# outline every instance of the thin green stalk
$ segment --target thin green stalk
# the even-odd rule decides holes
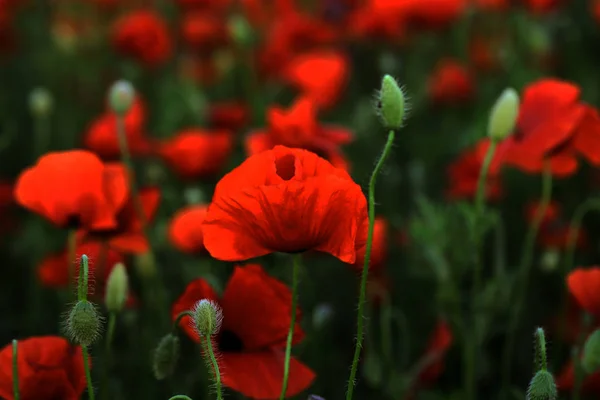
[[[581,352],[584,345],[587,334],[590,327],[593,322],[591,316],[584,312],[583,319],[584,323],[581,331],[578,338],[575,350],[573,353],[574,379],[574,383],[572,391],[572,400],[580,400],[581,392],[583,381],[585,375],[581,361]]]
[[[206,341],[206,350],[209,356],[211,364],[215,377],[215,383],[217,395],[217,400],[223,400],[222,389],[222,385],[220,372],[213,348],[211,337],[205,337]]]
[[[103,374],[102,395],[102,399],[107,399],[109,390],[108,389],[108,383],[110,368],[112,357],[111,345],[113,340],[116,323],[116,316],[117,316],[115,312],[110,312],[109,316],[106,341],[105,342],[105,366]]]
[[[511,315],[512,317],[509,321],[506,343],[503,356],[502,385],[505,394],[508,388],[510,377],[512,356],[512,352],[516,338],[516,333],[527,292],[531,270],[536,237],[544,217],[547,208],[551,200],[552,192],[552,173],[549,165],[546,164],[543,171],[542,182],[542,192],[540,204],[534,219],[527,233],[517,276],[517,282],[519,289],[516,293],[516,298],[514,311]]]
[[[88,396],[89,400],[95,400],[95,397],[93,385],[89,363],[89,358],[88,351],[86,346],[81,346],[82,350],[84,365],[85,374],[87,383],[88,392]]]
[[[48,115],[38,115],[34,117],[34,133],[35,141],[34,140],[35,149],[34,147],[35,157],[39,157],[48,149],[49,145],[51,131],[50,130],[50,123]]]
[[[168,400],[192,400],[191,398],[185,395],[176,395],[172,397]]]
[[[77,237],[77,231],[74,229],[70,229],[68,233],[67,241],[68,273],[69,280],[68,287],[72,291],[75,284],[75,271],[76,259]]]
[[[279,399],[284,400],[287,391],[289,375],[289,370],[291,358],[291,352],[297,312],[298,286],[299,275],[301,263],[300,255],[298,253],[292,257],[293,266],[292,289],[291,319],[287,338],[285,354],[282,388]]]
[[[191,318],[193,318],[193,312],[191,311],[185,311],[178,314],[172,326],[172,334],[176,335],[178,327],[182,319],[187,316]]]
[[[19,382],[18,367],[18,342],[15,338],[12,342],[12,364],[13,386],[13,392],[14,400],[20,400]]]
[[[390,130],[388,136],[387,142],[371,176],[369,184],[368,195],[368,208],[369,220],[368,233],[362,273],[360,287],[357,316],[357,334],[354,355],[347,388],[346,400],[351,400],[353,396],[355,382],[364,336],[364,311],[366,299],[366,292],[368,273],[372,247],[375,217],[375,186],[377,178],[384,164],[392,149],[395,137],[395,130]]]

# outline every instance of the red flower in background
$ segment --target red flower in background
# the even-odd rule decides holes
[[[84,143],[85,147],[96,153],[102,158],[108,160],[114,160],[120,158],[121,154],[117,132],[117,116],[107,107],[106,112],[93,121],[90,125],[84,137]],[[125,135],[127,139],[129,150],[133,156],[146,155],[150,150],[150,144],[145,135],[144,126],[146,118],[146,113],[144,105],[139,97],[135,99],[131,108],[124,117],[124,125]]]
[[[233,137],[231,133],[227,131],[210,131],[195,128],[182,131],[172,138],[159,145],[158,153],[165,162],[181,177],[189,180],[204,179],[213,177],[219,173],[223,168],[233,148]]]
[[[163,63],[170,57],[173,49],[170,35],[166,24],[162,17],[154,12],[149,10],[138,10],[130,13],[121,18],[114,27],[112,35],[113,44],[116,50],[124,56],[132,58],[139,62],[148,66],[153,67]]]
[[[429,91],[429,95],[432,101],[438,103],[454,104],[458,102],[464,102],[470,100],[474,95],[474,80],[470,71],[463,65],[457,61],[449,59],[442,59],[436,66],[430,78],[428,85]]]
[[[223,325],[215,340],[220,356],[218,360],[224,385],[248,397],[256,399],[277,399],[282,388],[284,352],[291,316],[291,293],[283,283],[267,275],[259,265],[248,265],[244,267],[237,266],[225,289],[223,295],[220,299],[211,286],[203,279],[192,281],[174,305],[172,311],[173,321],[182,312],[192,309],[196,302],[203,299],[213,300],[223,308]],[[311,384],[315,375],[310,369],[293,357],[290,363],[289,379],[286,397],[295,396]],[[179,325],[195,342],[200,340],[192,325],[189,317],[183,317]],[[304,334],[298,323],[295,327],[293,345],[302,341]],[[297,318],[301,317],[300,309],[297,309]]]
[[[178,211],[172,219],[169,228],[169,241],[179,250],[186,253],[204,253],[206,250],[204,246],[202,224],[207,214],[208,207],[205,205],[194,205]]]
[[[15,198],[20,205],[41,215],[56,225],[63,228],[102,229],[113,229],[117,226],[116,215],[126,202],[128,195],[127,178],[124,170],[121,166],[113,164],[104,164],[95,154],[81,150],[49,153],[41,157],[36,165],[27,169],[21,173],[15,186]]]
[[[439,321],[429,340],[426,351],[422,358],[425,368],[420,371],[418,380],[420,385],[427,384],[431,384],[439,378],[443,372],[445,367],[443,358],[452,345],[453,340],[453,336],[449,326],[445,321]]]
[[[523,0],[523,2],[532,13],[539,14],[547,13],[556,9],[560,1],[558,0]]]
[[[181,21],[181,34],[186,44],[194,49],[209,52],[219,47],[226,45],[229,41],[229,32],[224,20],[221,16],[205,11],[189,11],[184,14]]]
[[[467,150],[460,155],[458,159],[448,166],[448,176],[449,184],[446,192],[446,196],[451,199],[474,199],[478,188],[478,183],[482,165],[482,161],[479,156],[478,145],[473,148]],[[487,176],[485,188],[485,198],[490,201],[495,201],[499,199],[502,194],[502,190],[501,181],[499,175],[490,171]]]
[[[250,111],[245,104],[238,102],[230,101],[232,102],[225,102],[212,104],[209,106],[208,117],[208,122],[212,129],[221,130],[225,130],[233,132],[237,132],[243,128],[248,124],[250,117]]]
[[[86,387],[86,380],[81,348],[70,344],[66,339],[55,336],[41,336],[28,338],[18,341],[17,362],[20,396],[21,400],[46,400],[50,399],[73,400],[79,400]],[[14,400],[13,391],[13,377],[12,343],[0,350],[0,397],[6,400]]]
[[[561,205],[553,200],[547,208],[545,212],[537,239],[538,243],[545,248],[561,250],[566,250],[568,246],[569,236],[571,229],[569,221],[564,218]],[[526,219],[528,223],[533,223],[539,208],[539,202],[534,202],[529,205],[526,211]],[[586,233],[583,229],[579,228],[577,234],[577,240],[575,243],[576,248],[581,249],[587,246],[587,237]]]
[[[249,155],[254,155],[270,149],[277,145],[307,149],[323,157],[339,168],[348,169],[347,162],[339,150],[339,146],[350,142],[353,138],[352,133],[341,127],[319,125],[317,118],[318,109],[315,103],[309,98],[299,97],[288,110],[277,107],[271,107],[267,112],[267,121],[268,125],[266,129],[253,132],[246,138],[246,149]]]
[[[355,241],[367,216],[365,197],[361,189],[344,170],[338,169],[315,154],[304,150],[277,146],[273,149],[250,157],[227,175],[217,185],[203,225],[204,244],[214,258],[229,261],[239,261],[262,256],[274,252],[295,253],[314,250],[328,253],[347,263],[354,263],[356,259]]]

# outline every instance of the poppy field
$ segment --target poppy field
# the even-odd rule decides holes
[[[0,400],[165,400],[280,399],[337,400],[599,400],[600,396],[600,0],[0,0]]]

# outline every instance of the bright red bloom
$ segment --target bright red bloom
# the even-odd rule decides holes
[[[428,84],[429,90],[429,95],[433,102],[453,104],[459,102],[464,102],[470,100],[474,94],[474,80],[470,71],[463,65],[456,60],[446,59],[439,62],[432,73]]]
[[[446,192],[446,196],[451,199],[474,199],[478,188],[478,182],[482,166],[482,162],[477,149],[478,145],[473,148],[469,149],[462,153],[456,161],[449,165],[448,170],[449,187]],[[502,194],[502,190],[500,178],[497,173],[488,173],[485,188],[485,199],[492,201],[498,200]]]
[[[258,257],[274,252],[295,253],[314,250],[328,253],[347,263],[354,263],[356,259],[356,238],[367,217],[366,200],[361,189],[344,170],[338,169],[309,151],[278,146],[270,150],[250,157],[227,175],[218,183],[203,226],[204,244],[214,258],[229,261],[238,261]]]
[[[227,44],[229,40],[229,33],[223,19],[219,16],[212,13],[201,11],[191,11],[185,13],[182,18],[181,25],[181,32],[183,39],[188,46],[192,47],[196,50],[210,51]]]
[[[117,226],[116,215],[126,202],[128,195],[127,179],[124,169],[118,165],[106,165],[93,153],[81,150],[74,150],[62,152],[52,152],[41,157],[36,165],[25,170],[18,179],[15,189],[15,198],[20,205],[38,213],[56,225],[63,228],[106,229],[111,229]]]
[[[352,133],[341,127],[320,125],[317,120],[317,108],[314,102],[310,98],[299,97],[289,109],[285,110],[279,107],[271,107],[267,112],[267,120],[268,126],[266,130],[259,130],[252,133],[246,139],[246,149],[249,155],[258,154],[277,145],[282,145],[290,147],[307,149],[325,158],[335,166],[341,168],[348,169],[348,164],[339,150],[339,146],[350,142],[353,138]]]
[[[443,372],[445,367],[443,358],[451,346],[453,341],[453,336],[449,326],[445,321],[440,321],[437,325],[431,336],[425,353],[423,359],[427,365],[425,369],[420,372],[419,377],[419,382],[422,384],[431,383],[438,379]]]
[[[220,356],[218,360],[220,370],[224,371],[222,379],[224,385],[248,397],[256,399],[275,399],[279,396],[282,384],[284,355],[287,334],[291,320],[291,294],[289,289],[281,282],[267,275],[260,265],[248,265],[244,267],[236,267],[220,299],[211,286],[204,279],[198,279],[190,283],[183,294],[173,306],[172,315],[174,321],[179,313],[192,309],[196,302],[203,299],[213,300],[222,307],[223,317],[223,325],[215,340]],[[311,384],[315,375],[309,368],[294,358],[291,358],[289,380],[286,397],[297,395]],[[200,340],[188,317],[183,317],[179,325],[195,342]],[[294,332],[293,345],[302,341],[304,333],[297,323]],[[297,318],[301,318],[301,311],[297,309]]]
[[[186,253],[202,253],[206,251],[203,239],[202,224],[207,214],[208,207],[205,205],[194,205],[178,211],[171,221],[169,229],[169,241],[179,250]]]
[[[577,268],[568,275],[567,280],[567,284],[569,291],[573,296],[581,307],[587,312],[597,317],[600,317],[600,267],[592,267],[588,268]]]
[[[51,399],[72,400],[79,400],[86,387],[86,380],[81,347],[70,344],[66,339],[55,336],[42,336],[38,337],[32,337],[18,341],[17,363],[20,395],[20,400],[47,400]],[[6,400],[14,400],[12,372],[13,365],[12,360],[12,343],[0,350],[0,397]]]
[[[84,137],[84,143],[85,147],[95,152],[102,158],[106,160],[114,160],[120,158],[121,155],[117,133],[117,116],[107,107],[106,111],[91,123]],[[130,153],[135,156],[148,154],[151,145],[145,135],[144,126],[146,118],[146,113],[144,105],[139,97],[135,99],[131,108],[124,117],[124,127]]]
[[[208,120],[209,124],[213,129],[230,131],[235,133],[245,127],[248,123],[250,115],[250,111],[245,104],[237,102],[224,102],[210,105],[208,113]]]
[[[195,180],[201,178],[213,177],[218,174],[226,162],[233,148],[233,137],[231,133],[226,131],[208,131],[200,129],[187,129],[179,133],[171,139],[162,143],[159,148],[158,153],[169,166],[180,176],[185,179]]]
[[[322,107],[332,107],[339,97],[349,74],[349,63],[345,56],[338,52],[321,52],[323,51],[303,54],[291,60],[283,74],[286,81],[299,89],[303,95],[311,99],[317,104]]]
[[[162,17],[149,9],[131,12],[118,21],[114,28],[112,38],[113,44],[118,52],[127,57],[130,57],[144,64],[152,67],[163,63],[170,57],[173,50],[171,39],[166,23]]]

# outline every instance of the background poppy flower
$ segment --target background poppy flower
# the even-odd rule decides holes
[[[598,318],[600,317],[600,267],[592,267],[588,268],[577,268],[568,275],[567,280],[567,284],[569,291],[573,296],[581,307],[587,312]]]
[[[207,299],[215,301],[223,308],[223,322],[221,330],[214,339],[217,346],[219,369],[223,371],[222,380],[224,385],[254,399],[277,399],[281,391],[283,375],[284,350],[291,317],[291,293],[286,285],[266,274],[261,266],[252,264],[244,267],[236,266],[221,299],[203,278],[192,281],[174,305],[172,311],[173,320],[180,313],[191,309],[198,300]],[[290,372],[286,396],[291,397],[306,389],[312,382],[315,375],[310,369],[293,357],[290,363]],[[196,342],[199,338],[188,317],[183,317],[180,323],[181,328]],[[293,343],[298,344],[305,336],[298,323],[295,327]],[[300,310],[297,310],[297,318],[301,317]]]
[[[370,258],[369,267],[370,272],[372,273],[381,269],[387,256],[388,224],[384,218],[380,217],[376,217],[374,224],[373,240]],[[366,254],[366,247],[368,232],[368,220],[365,220],[366,226],[359,230],[359,234],[357,237],[356,247],[357,251],[356,261],[352,266],[362,272],[364,262],[364,258]]]
[[[43,216],[59,227],[66,228],[111,229],[116,226],[116,214],[127,200],[128,190],[124,168],[114,165],[106,165],[93,153],[81,150],[49,153],[41,157],[36,165],[25,170],[18,179],[15,188],[15,198],[19,204]]]
[[[430,78],[428,85],[429,95],[432,101],[436,103],[442,103],[453,104],[457,102],[464,102],[470,100],[474,94],[474,79],[470,71],[463,65],[457,61],[450,59],[443,59],[437,64]]]
[[[81,347],[70,344],[66,339],[55,336],[29,337],[18,342],[18,367],[20,399],[25,400],[46,400],[50,399],[73,400],[79,400],[86,387],[86,382]],[[0,397],[7,400],[14,400],[13,393],[12,368],[12,345],[8,344],[0,352]]]
[[[202,224],[209,208],[205,205],[194,205],[180,210],[176,213],[171,221],[169,228],[169,241],[179,250],[188,253],[201,253],[206,250],[204,246],[202,230]]]
[[[209,124],[213,129],[222,130],[227,130],[232,132],[236,132],[245,127],[249,120],[249,116],[250,112],[247,106],[243,103],[231,101],[231,102],[214,103],[209,106],[208,117]]]
[[[449,326],[445,321],[439,321],[430,337],[423,359],[425,362],[426,368],[421,371],[419,375],[419,383],[424,384],[431,383],[438,379],[443,372],[444,368],[444,361],[443,359],[453,342],[453,336]]]
[[[274,252],[296,253],[311,250],[326,252],[349,264],[355,262],[356,256],[355,243],[359,228],[365,226],[364,222],[367,217],[365,197],[360,187],[354,183],[347,173],[308,151],[277,146],[274,149],[252,156],[228,174],[217,184],[214,196],[203,225],[204,244],[214,258],[229,261],[239,261],[257,257]]]

